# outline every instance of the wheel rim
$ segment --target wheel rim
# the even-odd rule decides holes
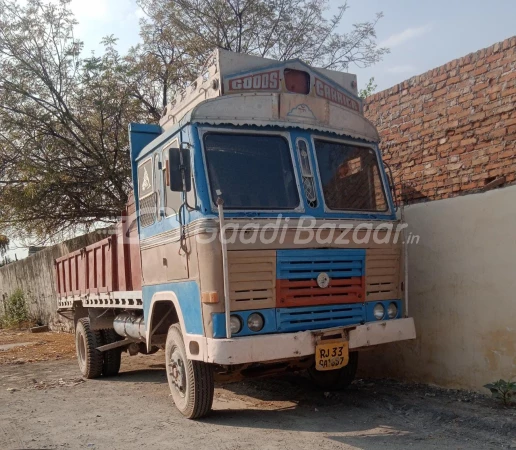
[[[84,335],[81,333],[78,334],[77,345],[77,350],[79,363],[81,368],[85,367],[86,357],[86,344]]]
[[[173,389],[183,398],[186,396],[187,385],[186,376],[186,372],[185,363],[179,350],[176,346],[172,350],[170,357],[170,361],[167,368],[171,387]]]

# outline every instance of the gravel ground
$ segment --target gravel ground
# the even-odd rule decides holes
[[[199,421],[187,421],[175,409],[170,398],[163,363],[163,351],[151,356],[124,356],[121,374],[117,377],[94,380],[82,380],[76,362],[61,354],[58,359],[27,363],[18,355],[16,363],[0,364],[0,449],[139,449],[143,448],[172,449],[297,449],[483,449],[516,448],[516,408],[506,409],[484,396],[463,391],[444,390],[423,385],[401,383],[390,380],[358,380],[346,392],[326,393],[315,390],[303,375],[293,375],[216,386],[213,414]],[[19,342],[26,342],[22,334]]]

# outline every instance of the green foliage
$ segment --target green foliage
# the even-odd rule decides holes
[[[490,390],[493,398],[501,400],[505,406],[508,406],[516,401],[516,382],[510,381],[506,381],[501,379],[495,382],[487,384],[483,387]]]
[[[21,324],[30,320],[28,309],[24,293],[21,289],[16,289],[7,299],[4,304],[5,314],[0,317],[0,327],[12,327],[21,325]]]
[[[365,88],[360,90],[359,95],[362,99],[364,99],[373,94],[377,87],[377,86],[374,82],[374,77],[371,77]]]

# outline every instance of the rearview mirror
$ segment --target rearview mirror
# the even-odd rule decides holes
[[[191,189],[191,173],[190,150],[187,148],[170,148],[168,157],[167,166],[169,185],[170,189],[175,192],[189,192]]]

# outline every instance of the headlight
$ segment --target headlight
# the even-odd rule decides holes
[[[384,306],[380,303],[378,303],[374,306],[373,313],[375,319],[379,320],[383,319],[385,314],[385,310]]]
[[[396,317],[398,312],[398,309],[395,303],[390,303],[387,309],[387,314],[390,320]]]
[[[249,329],[254,332],[257,332],[263,329],[264,325],[264,319],[262,315],[258,313],[254,313],[250,314],[247,320],[247,324]]]
[[[242,321],[239,316],[234,315],[230,315],[230,329],[232,334],[236,334],[240,332],[242,328]]]

